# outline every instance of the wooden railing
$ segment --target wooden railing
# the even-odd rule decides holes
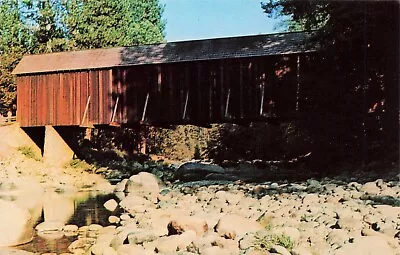
[[[17,118],[16,116],[4,117],[0,115],[0,126],[8,125],[13,123],[16,122]]]

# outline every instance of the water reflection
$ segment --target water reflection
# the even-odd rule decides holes
[[[59,221],[65,224],[71,224],[79,226],[87,226],[91,224],[99,224],[103,226],[109,225],[107,218],[113,214],[106,210],[102,205],[108,200],[116,197],[112,194],[101,194],[97,192],[93,192],[63,193],[52,191],[46,193],[44,197],[44,205],[42,213],[42,218],[40,222],[47,221]],[[56,232],[56,235],[43,237],[36,234],[34,236],[32,242],[23,245],[17,246],[18,249],[33,252],[39,252],[43,253],[47,252],[56,253],[63,253],[68,252],[68,246],[78,237],[68,237],[61,233],[58,237]]]

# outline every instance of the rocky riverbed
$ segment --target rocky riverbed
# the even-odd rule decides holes
[[[184,181],[175,181],[166,175],[160,168],[154,169],[154,174],[146,172],[134,174],[112,186],[98,175],[71,169],[54,169],[50,171],[38,162],[23,160],[16,164],[11,161],[2,161],[2,190],[7,192],[16,188],[12,185],[5,185],[7,180],[15,180],[28,176],[35,178],[45,192],[70,192],[70,189],[83,190],[90,189],[109,190],[116,196],[102,205],[111,213],[107,224],[71,225],[55,219],[33,223],[36,234],[54,240],[67,236],[71,238],[66,251],[58,254],[91,254],[95,255],[132,254],[288,254],[296,255],[321,254],[400,254],[400,185],[397,169],[383,175],[379,173],[348,173],[329,178],[315,179],[309,178],[302,181],[288,180],[266,181],[262,179],[256,182],[247,178],[240,179],[240,171],[234,174],[232,169],[228,171],[217,167],[206,167],[206,172],[199,171],[196,176],[202,176],[201,180],[192,177]],[[175,174],[184,180],[188,169],[169,170],[168,175]],[[28,252],[2,249],[0,254],[33,254]],[[229,174],[229,178],[219,179],[225,174]],[[7,211],[8,206],[4,204],[2,211]],[[41,189],[36,185],[36,189],[39,195]],[[258,171],[252,175],[257,177]],[[26,206],[29,213],[31,209]],[[246,176],[252,176],[247,172]]]
[[[55,231],[78,237],[69,247],[69,251],[74,254],[269,254],[296,255],[319,254],[400,254],[400,188],[398,180],[385,181],[381,179],[364,183],[353,181],[345,182],[339,178],[316,180],[312,179],[302,182],[285,182],[243,183],[239,181],[222,184],[213,184],[213,182],[195,182],[166,186],[155,176],[149,173],[143,172],[122,181],[115,186],[114,191],[118,198],[107,201],[104,205],[109,211],[121,211],[110,217],[108,226],[93,225],[85,226],[54,226],[38,230],[48,232]]]

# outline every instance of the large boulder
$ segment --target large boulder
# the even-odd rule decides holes
[[[127,181],[126,183],[125,190],[126,193],[135,194],[144,198],[154,203],[158,203],[158,195],[160,190],[157,177],[154,175],[150,173],[144,172],[140,172],[139,174],[131,176]]]
[[[171,235],[176,234],[180,234],[188,230],[192,230],[196,232],[197,236],[203,236],[208,230],[208,226],[207,222],[203,219],[193,216],[183,216],[185,217],[181,217],[171,220],[169,224],[168,225],[169,234]]]
[[[364,237],[355,238],[353,243],[348,243],[341,248],[336,251],[335,255],[361,254],[366,255],[374,255],[378,254],[393,255],[395,254],[394,250],[390,246],[387,241],[383,238],[378,236],[362,236]]]
[[[154,207],[154,204],[153,204],[148,200],[140,196],[134,194],[130,194],[124,198],[119,204],[119,206],[131,214],[142,213],[143,213],[149,208]]]
[[[176,170],[176,178],[183,181],[189,181],[202,180],[207,179],[207,176],[209,176],[213,174],[224,174],[225,172],[224,168],[214,164],[210,164],[198,162],[187,162],[183,164]]]
[[[238,236],[242,236],[247,233],[251,232],[255,232],[263,229],[262,225],[256,221],[234,214],[229,214],[231,215],[226,215],[222,217],[214,228],[219,235],[229,239],[234,239]]]
[[[380,193],[381,189],[377,186],[376,182],[367,182],[360,188],[360,192],[361,191],[369,195],[376,195]]]
[[[43,204],[43,189],[39,183],[33,178],[24,177],[24,178],[3,179],[0,184],[0,196],[9,199],[5,200],[0,200],[0,246],[8,246],[21,244],[30,241],[33,237],[33,228],[37,223],[41,215]],[[2,233],[8,233],[6,235]]]
[[[32,240],[33,236],[33,227],[31,224],[31,217],[28,210],[18,207],[15,203],[8,201],[0,200],[0,234],[0,247],[12,246],[28,242]]]
[[[171,236],[163,237],[155,241],[155,250],[159,253],[168,255],[171,254],[177,254],[177,251],[184,251],[197,237],[196,233],[193,231],[187,231],[180,235],[175,235]]]

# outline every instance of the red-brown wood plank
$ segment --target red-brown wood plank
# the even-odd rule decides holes
[[[46,86],[47,90],[48,105],[47,114],[48,118],[47,120],[47,124],[53,125],[55,121],[54,120],[54,113],[55,115],[54,106],[54,89],[55,85],[54,83],[56,78],[56,74],[49,74]]]
[[[103,94],[103,81],[102,72],[101,70],[96,72],[97,74],[97,86],[98,94],[97,98],[98,102],[97,111],[97,124],[103,124],[103,111],[104,107]]]
[[[80,112],[81,116],[79,122],[79,124],[84,124],[88,122],[88,114],[90,110],[90,108],[87,109],[86,116],[85,115],[85,110],[89,95],[89,77],[88,72],[85,71],[81,73],[80,78],[81,83],[80,84],[81,93],[80,108]]]

